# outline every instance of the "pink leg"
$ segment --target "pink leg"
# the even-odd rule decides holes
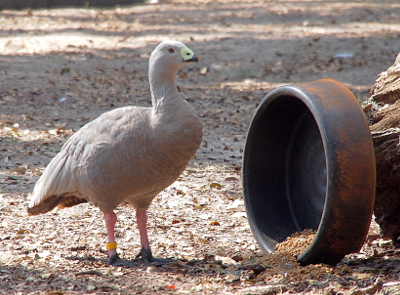
[[[137,222],[139,230],[141,242],[141,249],[140,253],[136,256],[136,260],[140,259],[142,263],[149,264],[158,265],[158,266],[172,262],[172,260],[170,259],[154,258],[151,251],[148,238],[147,231],[147,210],[138,208],[136,211]]]
[[[104,214],[104,218],[106,225],[107,234],[108,238],[108,243],[112,243],[115,242],[115,234],[114,230],[117,219],[117,218],[116,214],[112,211],[108,212],[109,213]],[[111,258],[115,253],[116,255],[116,249],[110,249],[112,250],[108,250],[108,257]]]
[[[147,210],[138,208],[136,211],[136,215],[137,221],[138,226],[140,235],[141,243],[142,248],[146,249],[150,249],[147,232]]]

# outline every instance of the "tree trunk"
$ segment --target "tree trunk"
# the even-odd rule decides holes
[[[400,129],[400,53],[396,59],[395,63],[386,71],[380,74],[370,93],[371,97],[363,107],[369,121],[375,149],[377,176],[376,198],[374,212],[376,220],[381,229],[382,236],[391,239],[396,247],[400,246],[400,147],[399,143]]]

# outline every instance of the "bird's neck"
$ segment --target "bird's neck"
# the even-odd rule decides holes
[[[171,68],[168,72],[166,71],[155,71],[153,67],[150,67],[149,72],[149,78],[152,101],[153,107],[156,111],[161,108],[166,101],[164,100],[171,98],[179,97],[176,86],[175,82],[175,78],[177,74],[178,69],[171,71]]]

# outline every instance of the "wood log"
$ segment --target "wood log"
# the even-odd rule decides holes
[[[396,59],[395,63],[386,71],[381,73],[370,92],[371,96],[363,106],[364,113],[365,112],[369,122],[375,149],[377,175],[376,198],[374,210],[375,220],[379,224],[383,238],[391,238],[395,247],[400,247],[400,143],[399,139],[400,133],[400,53]]]

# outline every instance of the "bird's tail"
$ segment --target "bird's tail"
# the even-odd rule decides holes
[[[44,199],[39,203],[27,209],[28,214],[31,215],[36,215],[46,213],[52,210],[56,207],[59,209],[65,208],[67,207],[71,207],[78,204],[87,202],[87,200],[85,199],[79,198],[73,195],[63,194],[65,195],[53,195]]]
[[[77,204],[87,202],[85,198],[78,193],[71,172],[74,168],[73,165],[74,163],[67,151],[68,147],[64,146],[61,152],[57,154],[49,164],[36,184],[33,191],[27,211],[29,215],[35,215],[48,212],[52,210],[56,207],[60,209],[67,207],[70,207]]]

